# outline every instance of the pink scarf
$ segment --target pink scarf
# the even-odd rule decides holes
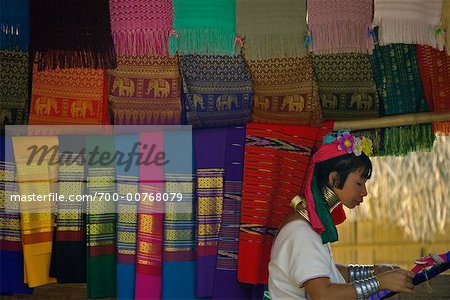
[[[110,0],[111,31],[116,50],[117,55],[121,56],[126,55],[130,55],[134,56],[141,55],[168,56],[168,40],[173,24],[173,16],[172,1],[168,0]]]

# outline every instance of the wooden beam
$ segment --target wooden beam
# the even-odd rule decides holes
[[[450,121],[450,113],[446,113],[438,114],[431,112],[424,113],[410,114],[401,115],[387,116],[378,118],[358,120],[340,121],[335,121],[333,130],[339,130],[348,129],[357,130],[377,128],[395,127],[400,126],[413,125],[425,123],[444,121]]]

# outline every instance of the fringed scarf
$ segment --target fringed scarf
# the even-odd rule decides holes
[[[116,189],[115,182],[115,166],[114,161],[108,160],[105,164],[105,159],[101,163],[98,155],[94,155],[98,151],[103,157],[105,152],[113,156],[115,152],[114,138],[110,136],[100,136],[87,136],[85,140],[88,164],[87,169],[87,194],[93,196],[98,195],[93,201],[87,201],[87,218],[86,222],[87,230],[86,234],[87,240],[87,298],[103,298],[116,297],[116,214],[115,201],[112,201]],[[111,197],[108,202],[106,197]]]
[[[55,232],[53,238],[53,242],[50,275],[57,278],[58,283],[86,283],[86,277],[86,206],[86,202],[71,201],[57,202],[57,208]],[[69,199],[72,195],[76,196],[85,194],[85,168],[86,158],[84,153],[82,152],[85,147],[85,138],[82,136],[59,136],[58,194],[64,195],[65,199]]]
[[[257,60],[249,61],[249,66],[252,76],[255,94],[251,118],[252,122],[261,123],[296,124],[297,125],[319,125],[322,121],[322,114],[319,100],[317,84],[314,79],[313,70],[309,56],[301,58],[292,58]]]
[[[113,114],[114,125],[172,125],[181,124],[182,116],[182,111],[180,95],[180,79],[178,62],[177,58],[156,57],[144,56],[123,56],[118,58],[118,65],[117,69],[108,71],[108,87],[109,101]]]
[[[116,227],[117,245],[117,299],[134,299],[135,293],[135,280],[136,266],[138,210],[138,202],[134,199],[139,191],[139,167],[134,164],[129,165],[126,164],[122,165],[116,165],[116,188],[119,198],[116,204],[117,220]],[[139,135],[121,135],[115,137],[115,150],[125,154],[125,156],[132,153],[133,149],[138,150]]]
[[[350,0],[338,1],[316,0],[308,0],[308,26],[312,40],[310,45],[310,49],[317,54],[346,53],[352,52],[355,53],[371,53],[373,48],[373,39],[369,32],[371,26],[373,14],[373,0]]]
[[[20,205],[21,219],[20,226],[22,237],[24,260],[24,281],[30,287],[36,287],[47,284],[56,282],[56,279],[49,276],[52,247],[52,240],[54,223],[53,220],[53,214],[54,202],[50,201],[21,201]],[[20,195],[49,195],[56,192],[57,188],[56,184],[57,180],[58,168],[56,164],[50,162],[52,151],[58,153],[58,138],[50,136],[39,136],[35,137],[29,136],[19,136],[12,138],[17,173],[17,177]],[[42,162],[36,157],[32,158],[31,153],[33,145],[40,149],[47,147],[51,153],[44,156]]]
[[[417,56],[416,45],[396,44],[392,44],[385,46],[380,46],[376,44],[372,57],[372,64],[375,82],[383,103],[384,114],[389,115],[413,113],[428,111],[428,106],[425,97],[420,77]]]
[[[28,49],[30,34],[29,13],[29,0],[2,0],[0,3],[1,18],[0,39],[0,49],[27,51]]]
[[[430,1],[416,0],[401,1],[391,0],[375,0],[373,27],[379,27],[379,42],[382,46],[393,43],[417,44],[435,47],[442,49],[443,46],[442,41],[436,40],[436,28],[439,24],[441,20],[442,6],[442,0],[428,0]]]
[[[28,109],[30,101],[29,96],[29,89],[30,73],[28,59],[28,53],[14,50],[0,50],[0,67],[1,71],[0,90],[0,129],[2,129],[4,125],[20,125],[27,124],[28,118]]]
[[[30,45],[32,58],[37,62],[39,70],[61,68],[96,68],[111,69],[116,67],[115,51],[111,33],[109,7],[109,0],[32,0],[30,4],[30,20],[31,34]]]
[[[252,286],[238,282],[237,275],[238,250],[239,240],[240,211],[242,192],[242,185],[244,166],[245,128],[243,127],[227,128],[227,133],[225,149],[225,172],[224,176],[222,220],[220,225],[218,249],[216,268],[214,275],[214,286],[212,299],[252,299]]]
[[[420,72],[425,93],[430,109],[438,113],[446,112],[450,112],[450,56],[443,51],[439,51],[429,46],[417,46],[417,50]],[[450,135],[450,122],[437,122],[432,124],[435,132],[439,132]]]
[[[182,197],[181,201],[169,201],[165,203],[164,235],[163,270],[162,299],[196,299],[196,268],[195,233],[196,229],[195,218],[193,163],[192,132],[181,130],[167,130],[164,134],[164,150],[167,158],[170,158],[170,162],[164,166],[165,188],[165,193],[181,193]]]
[[[169,41],[169,50],[173,56],[177,50],[181,54],[198,54],[221,55],[233,55],[235,51],[234,46],[236,23],[236,0],[217,0],[213,1],[207,0],[173,0],[174,20],[173,28],[176,32],[173,33]]]
[[[382,150],[379,152],[379,156],[404,156],[411,152],[418,151],[427,152],[432,151],[436,137],[433,132],[431,124],[421,124],[417,125],[385,128],[383,131]]]
[[[160,193],[164,193],[164,165],[150,164],[146,163],[139,166],[139,180],[140,182],[139,191],[142,195],[141,201],[139,201],[138,216],[137,258],[136,265],[135,299],[161,299],[162,289],[162,266],[163,244],[164,232],[163,228],[164,216],[164,201],[155,201]],[[164,153],[164,135],[163,131],[154,131],[148,132],[140,133],[139,139],[140,143],[140,151],[146,158],[151,150],[155,158],[158,152]]]
[[[196,211],[197,223],[197,297],[203,298],[212,296],[215,279],[214,276],[218,252],[219,236],[222,218],[223,206],[225,151],[227,132],[227,128],[217,128],[213,129],[200,129],[193,131],[193,141],[195,162],[196,166],[197,186],[196,194],[197,198],[197,207]]]
[[[33,74],[31,103],[29,124],[36,125],[103,125],[108,123],[107,116],[107,95],[106,74],[104,70],[86,69],[59,69],[42,71],[38,71],[36,65]]]
[[[246,127],[246,139],[245,150],[240,232],[239,239],[238,278],[239,282],[255,284],[259,283],[267,284],[268,276],[268,265],[273,238],[280,223],[291,209],[289,205],[291,199],[305,189],[306,173],[313,149],[321,144],[323,135],[329,133],[327,129],[317,127],[259,124],[250,123]]]
[[[238,126],[246,124],[249,120],[253,96],[253,92],[251,76],[247,66],[241,56],[217,56],[195,55],[186,55],[180,57],[180,64],[183,83],[183,88],[184,106],[186,110],[186,115],[187,123],[197,128],[212,127],[217,127]]]
[[[369,55],[365,54],[356,54],[351,53],[347,54],[312,55],[312,59],[313,67],[319,88],[319,93],[322,107],[323,119],[343,120],[348,119],[374,118],[379,117],[380,113],[379,108],[379,100],[375,83],[373,79],[372,68]]]
[[[23,283],[24,275],[23,250],[21,237],[19,201],[10,201],[11,195],[18,194],[18,187],[16,177],[16,170],[11,139],[9,136],[0,136],[0,293],[5,294],[13,294],[20,293],[29,294],[34,292]]]
[[[289,0],[285,1],[269,0],[259,0],[256,5],[253,0],[236,0],[236,26],[237,33],[243,43],[245,55],[245,58],[250,60],[291,57],[303,57],[307,52],[303,44],[307,29],[306,24],[306,0]]]
[[[142,55],[168,56],[168,42],[173,23],[173,16],[172,1],[168,0],[129,0],[123,1],[113,0],[109,0],[111,21],[111,30],[116,52],[118,56],[129,55],[137,56]]]

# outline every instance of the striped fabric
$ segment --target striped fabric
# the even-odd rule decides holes
[[[34,290],[28,288],[23,282],[24,277],[23,254],[20,225],[20,221],[19,202],[9,201],[11,194],[17,194],[18,190],[11,138],[7,136],[0,136],[0,294],[24,293],[29,294]]]
[[[56,282],[56,279],[49,276],[52,246],[53,224],[54,226],[52,210],[54,203],[49,201],[35,202],[22,201],[20,204],[21,216],[21,228],[24,259],[24,281],[30,287],[35,287]],[[57,165],[53,164],[49,164],[50,155],[46,155],[41,164],[36,158],[29,165],[30,153],[30,147],[37,146],[37,150],[44,146],[58,154],[58,139],[55,137],[42,137],[21,136],[12,138],[16,163],[17,177],[20,195],[40,195],[44,196],[56,192],[57,169]]]
[[[163,269],[163,282],[162,299],[194,299],[196,286],[195,221],[193,195],[194,190],[192,152],[192,132],[181,130],[166,130],[164,134],[164,150],[166,157],[170,158],[170,163],[164,166],[165,184],[165,193],[182,193],[182,201],[170,201],[165,203],[164,236]]]
[[[268,276],[268,265],[273,237],[280,223],[290,210],[290,200],[304,189],[307,168],[313,149],[319,146],[323,136],[328,130],[319,127],[276,125],[248,124],[246,134],[243,187],[241,213],[241,223],[239,239],[238,278],[240,282],[255,284],[259,283],[267,284]]]
[[[225,149],[227,133],[227,128],[219,128],[215,129],[210,129],[196,130],[193,132],[194,154],[196,166],[197,192],[197,208],[196,212],[197,224],[197,297],[211,297],[213,292],[214,282],[214,275],[218,251],[219,233],[222,215],[224,179],[225,155]]]
[[[164,167],[153,164],[140,164],[139,176],[141,199],[139,202],[139,208],[137,246],[137,259],[136,272],[135,299],[160,299],[162,290],[162,257],[163,237],[164,205],[162,201],[156,201],[158,194],[164,193]],[[143,153],[145,158],[152,148],[153,155],[164,150],[164,133],[160,131],[151,132],[141,133],[139,139],[141,146],[140,151]]]
[[[117,220],[116,227],[117,241],[116,245],[117,249],[117,299],[133,299],[135,294],[136,251],[137,237],[138,202],[134,198],[139,191],[139,167],[134,164],[128,165],[116,165],[116,189],[119,196],[119,200],[116,204]],[[115,151],[124,153],[125,157],[134,150],[138,150],[139,134],[131,135],[115,136]]]
[[[244,161],[245,133],[246,131],[244,127],[227,128],[225,163],[224,186],[223,191],[224,192],[222,218],[219,234],[218,253],[214,281],[213,299],[251,299],[252,293],[252,286],[238,282],[237,277],[238,247],[239,235],[240,215]]]
[[[85,202],[77,201],[57,202],[57,208],[55,232],[53,239],[53,243],[50,275],[58,280],[59,283],[73,283],[86,282],[86,236],[85,227],[86,223],[85,206]],[[65,199],[69,199],[72,195],[76,196],[85,194],[85,161],[86,157],[82,150],[85,145],[84,137],[76,136],[59,136],[59,165],[58,176],[59,180],[58,189],[59,194],[64,195]]]
[[[87,201],[87,245],[88,249],[87,264],[87,290],[89,298],[95,298],[116,297],[116,257],[115,253],[116,241],[116,232],[115,228],[116,224],[115,205],[114,201],[106,201],[107,197],[115,192],[115,167],[113,162],[106,164],[98,163],[99,157],[91,156],[95,149],[100,153],[107,153],[114,154],[114,138],[107,136],[88,136],[86,139],[86,150],[88,154],[87,158],[89,162],[87,170],[87,194],[94,196],[95,194],[104,193],[102,199],[98,196],[96,201]]]

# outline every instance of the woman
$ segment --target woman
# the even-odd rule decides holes
[[[397,292],[412,292],[414,287],[412,282],[415,273],[395,267],[385,265],[369,266],[344,266],[335,264],[328,244],[338,240],[336,226],[346,220],[342,205],[352,209],[361,204],[367,193],[365,183],[371,177],[372,165],[368,157],[371,153],[371,140],[363,138],[359,139],[345,132],[337,138],[329,135],[324,138],[324,143],[313,156],[307,175],[305,197],[295,196],[291,203],[293,211],[287,215],[281,226],[273,245],[269,267],[269,292],[272,299],[365,299],[385,288]]]

